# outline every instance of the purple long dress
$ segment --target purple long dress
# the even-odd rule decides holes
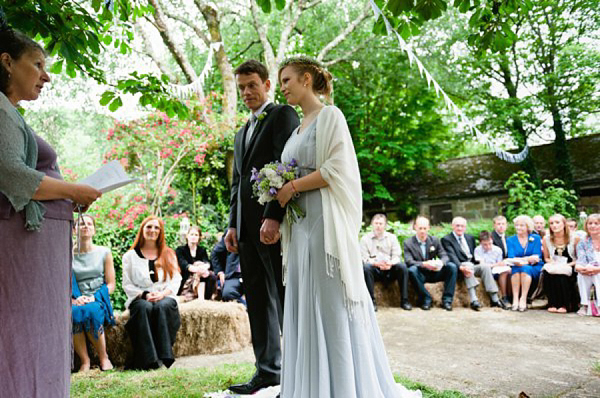
[[[33,232],[26,230],[23,212],[16,213],[5,196],[0,193],[0,345],[0,396],[15,398],[49,397],[58,398],[69,396],[71,355],[70,289],[72,205],[70,201],[63,200],[43,201],[46,208],[45,219],[40,230]],[[56,163],[56,153],[46,142],[36,136],[38,147],[38,160],[36,169],[52,177],[61,178]]]

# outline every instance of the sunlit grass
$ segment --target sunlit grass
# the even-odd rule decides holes
[[[102,372],[95,370],[82,374],[76,374],[72,375],[71,392],[71,398],[83,398],[112,397],[116,398],[131,397],[137,398],[154,397],[171,397],[176,398],[203,397],[205,393],[225,390],[231,384],[244,382],[250,379],[254,372],[254,364],[240,364],[222,365],[212,368],[200,368],[192,370],[176,369],[163,369],[151,371],[120,371]],[[435,389],[402,377],[396,377],[396,380],[411,389],[421,389],[424,397],[437,398],[453,398],[466,397],[462,393],[455,391],[439,391]]]

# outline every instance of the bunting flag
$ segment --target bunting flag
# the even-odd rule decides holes
[[[213,66],[213,51],[216,55],[223,43],[221,42],[218,42],[210,44],[207,61],[202,71],[195,81],[187,85],[169,84],[168,89],[169,93],[180,100],[186,100],[197,94],[201,97],[204,97],[203,88],[205,80]]]
[[[438,97],[441,95],[444,100],[446,107],[456,115],[462,123],[466,125],[470,132],[476,136],[478,140],[486,145],[499,158],[510,163],[518,163],[523,161],[528,156],[529,148],[526,144],[522,151],[516,154],[511,153],[498,148],[494,144],[490,139],[479,131],[475,125],[456,104],[452,101],[439,84],[422,63],[406,42],[392,26],[380,9],[373,0],[369,0],[376,18],[382,18],[386,28],[388,35],[395,35],[399,43],[400,49],[406,53],[411,67],[415,63],[422,78],[424,76],[430,89],[432,84]]]

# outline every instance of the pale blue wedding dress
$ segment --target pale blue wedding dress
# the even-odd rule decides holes
[[[284,318],[281,398],[376,398],[421,397],[420,391],[410,391],[395,383],[389,365],[371,301],[367,300],[367,318],[349,317],[344,302],[344,291],[339,275],[330,278],[326,271],[326,260],[324,244],[324,228],[321,193],[318,189],[302,193],[296,201],[307,215],[293,224],[291,230],[291,241],[288,253]],[[282,154],[282,161],[288,162],[295,158],[301,168],[301,177],[316,170],[316,120],[299,134],[297,128],[289,139]]]

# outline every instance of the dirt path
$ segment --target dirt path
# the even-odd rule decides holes
[[[600,318],[579,317],[573,314],[563,315],[550,314],[542,310],[532,310],[522,313],[486,308],[479,313],[466,309],[456,309],[450,312],[435,308],[428,312],[418,309],[408,312],[395,308],[381,308],[377,315],[392,369],[395,373],[440,389],[456,389],[470,396],[487,397],[516,397],[522,390],[532,397],[600,397],[600,375],[593,371],[594,364],[600,361]],[[194,368],[227,363],[254,362],[252,350],[248,348],[238,353],[213,356],[203,356],[179,358],[175,363],[176,368]]]

